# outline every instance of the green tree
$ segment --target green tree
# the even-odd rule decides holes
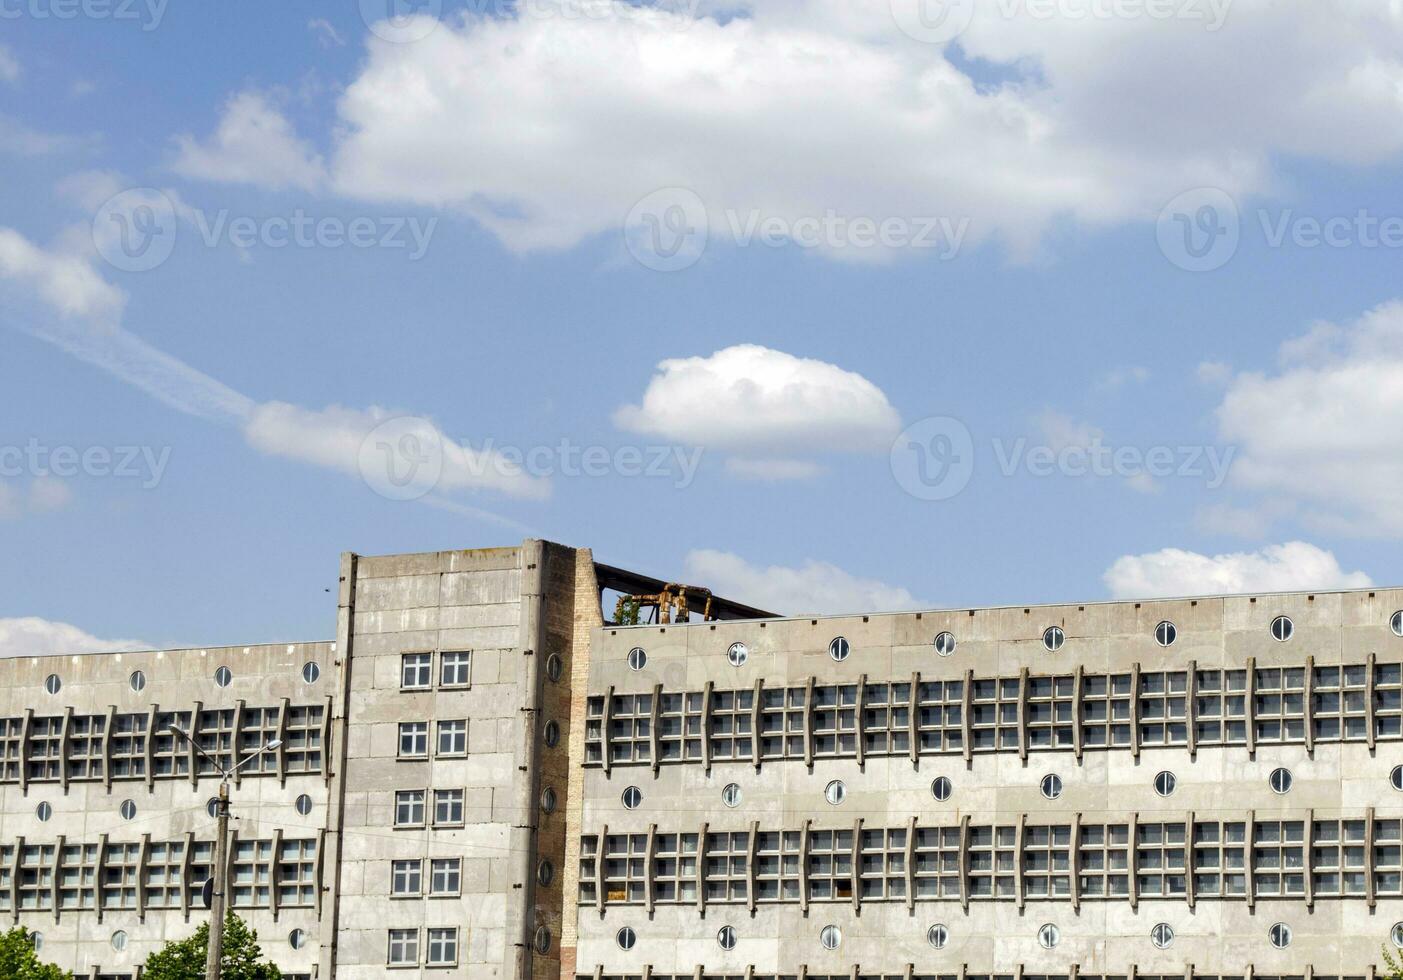
[[[53,965],[41,962],[34,949],[28,930],[22,927],[16,927],[0,935],[0,978],[7,980],[72,980],[72,974]]]
[[[1399,962],[1385,945],[1381,947],[1383,955],[1388,971],[1385,975],[1386,980],[1403,980],[1403,963]]]
[[[250,929],[242,919],[231,912],[226,916],[221,961],[222,980],[281,980],[280,970],[269,961],[259,962],[263,955],[256,931]],[[202,924],[192,936],[184,940],[167,943],[165,947],[149,956],[143,968],[143,980],[203,980],[208,946],[209,924]]]

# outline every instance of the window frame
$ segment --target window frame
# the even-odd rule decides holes
[[[420,691],[431,690],[433,686],[433,653],[428,651],[401,652],[399,678],[401,691]],[[411,670],[415,671],[413,679],[410,675]],[[420,675],[425,679],[419,683]]]
[[[411,858],[409,859],[392,859],[390,872],[391,882],[390,898],[394,899],[417,898],[423,896],[423,872],[424,858]],[[400,887],[401,874],[403,874],[405,887]],[[409,887],[412,881],[413,887]]]
[[[394,791],[394,809],[392,826],[396,829],[421,829],[426,827],[427,805],[428,796],[426,789],[404,789]],[[413,798],[417,795],[418,820],[401,820],[401,807],[408,804],[412,809],[416,804]]]
[[[439,669],[438,673],[439,687],[443,689],[466,689],[471,687],[473,650],[452,650],[441,652],[439,656]],[[461,671],[462,679],[449,680],[446,675],[451,667],[456,673]]]

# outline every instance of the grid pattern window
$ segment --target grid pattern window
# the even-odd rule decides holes
[[[458,958],[458,929],[454,926],[427,929],[427,966],[455,966]]]
[[[628,903],[635,904],[644,902],[647,879],[647,837],[643,834],[611,834],[606,837],[603,871],[606,902],[613,904]]]
[[[117,779],[142,778],[146,775],[146,745],[148,717],[143,714],[124,713],[115,715],[109,744],[111,775]]]
[[[436,755],[441,756],[462,756],[467,754],[467,721],[463,719],[439,721],[437,725],[437,734]]]
[[[970,720],[974,751],[996,751],[1000,749],[1016,749],[1019,745],[1020,680],[1016,678],[975,679],[972,695],[972,716]]]
[[[603,737],[604,697],[589,697],[586,704],[585,739],[585,764],[601,764],[604,760],[603,754],[605,741]]]
[[[440,656],[440,686],[449,688],[458,687],[466,687],[470,684],[471,668],[471,651],[445,651]]]
[[[21,756],[23,721],[19,717],[0,718],[0,782],[17,782],[19,778],[19,771]]]
[[[772,832],[759,832],[756,839],[755,872],[756,900],[762,902],[796,901],[800,899],[800,878],[802,834],[798,831]]]
[[[103,858],[101,877],[101,907],[106,910],[133,909],[137,908],[138,892],[140,885],[140,859],[141,845],[137,843],[109,843]]]
[[[99,846],[95,844],[65,844],[62,849],[59,873],[59,909],[64,910],[90,910],[96,908],[97,863]]]
[[[436,789],[433,794],[434,798],[434,823],[435,827],[456,826],[462,826],[465,821],[465,791],[461,789]]]
[[[214,860],[214,841],[195,841],[191,848],[189,875],[186,882],[186,886],[197,894],[199,886],[212,875]]]
[[[1312,828],[1311,861],[1313,894],[1323,896],[1364,895],[1367,890],[1367,823],[1363,820],[1314,821]]]
[[[707,833],[706,838],[705,865],[706,887],[706,898],[708,902],[744,902],[747,897],[747,853],[749,836],[746,832],[729,833]]]
[[[69,721],[67,768],[68,778],[74,780],[95,780],[103,778],[105,768],[104,749],[107,716],[75,715]]]
[[[270,743],[278,738],[281,719],[281,707],[253,707],[245,709],[241,718],[237,742],[237,758],[242,761],[257,753]],[[272,773],[277,772],[277,754],[273,752],[263,752],[249,762],[243,772],[248,775],[257,772]]]
[[[15,845],[3,844],[0,848],[0,911],[11,911],[11,892],[13,879],[13,865],[15,849]]]
[[[1193,833],[1195,894],[1204,897],[1240,897],[1245,895],[1247,888],[1246,865],[1246,824],[1241,822],[1211,823],[1195,823]]]
[[[391,861],[391,895],[396,896],[416,896],[422,895],[423,859],[403,859]]]
[[[1186,826],[1182,823],[1147,823],[1138,825],[1136,835],[1136,865],[1138,894],[1147,897],[1160,897],[1186,895],[1187,868]]]
[[[655,840],[654,871],[656,899],[660,902],[694,903],[697,897],[697,835],[693,833],[673,834],[658,834]]]
[[[963,706],[964,680],[944,681],[922,682],[919,687],[919,708],[918,725],[919,749],[923,752],[963,752]]]
[[[62,740],[63,720],[62,716],[36,716],[32,720],[27,749],[27,768],[29,781],[57,781],[60,777],[62,761]]]
[[[1082,736],[1084,746],[1092,748],[1106,748],[1129,745],[1131,741],[1130,721],[1131,717],[1132,677],[1128,674],[1088,675],[1083,678],[1083,703]]]
[[[462,881],[462,859],[458,857],[436,858],[430,861],[430,894],[437,896],[453,896],[461,893]]]
[[[1256,669],[1256,691],[1254,701],[1254,712],[1256,737],[1259,742],[1302,742],[1305,737],[1304,724],[1305,672],[1303,668],[1286,668],[1273,667]]]
[[[754,690],[718,691],[713,692],[710,738],[712,758],[716,760],[751,759],[753,750],[752,711],[754,700]]]
[[[151,746],[153,775],[167,777],[180,777],[189,774],[190,754],[187,746],[169,731],[172,726],[189,733],[191,726],[191,711],[166,711],[157,713],[155,731],[147,736],[152,740]]]
[[[1213,745],[1238,745],[1246,743],[1246,700],[1247,676],[1244,670],[1210,670],[1197,671],[1197,688],[1195,700],[1196,738],[1198,743]]]
[[[1367,667],[1362,665],[1318,667],[1314,669],[1312,714],[1316,728],[1315,738],[1328,741],[1357,741],[1367,738]]]
[[[917,828],[913,854],[916,898],[929,899],[956,899],[960,897],[962,876],[961,843],[961,828],[957,827]]]
[[[272,842],[263,840],[253,841],[238,841],[234,846],[230,877],[232,904],[235,908],[264,908],[269,906],[271,887]]]
[[[201,710],[198,717],[196,741],[203,752],[196,755],[199,775],[218,775],[220,770],[228,771],[234,764],[234,730],[235,712],[233,708]]]
[[[20,848],[18,867],[17,896],[17,908],[21,911],[38,911],[51,910],[53,901],[54,865],[56,846],[51,844],[41,845],[25,845]]]
[[[652,693],[629,695],[616,695],[613,699],[609,738],[611,761],[616,763],[645,762],[650,760],[650,744]]]
[[[661,759],[667,761],[699,760],[703,758],[701,737],[702,729],[702,695],[698,692],[662,694],[659,704],[659,751]]]
[[[432,666],[433,654],[429,652],[401,654],[401,689],[429,689],[432,685]]]
[[[862,900],[904,899],[906,894],[905,863],[905,851],[908,833],[906,828],[862,830],[859,875]]]
[[[1403,735],[1403,664],[1376,664],[1375,673],[1375,717],[1376,733],[1379,737],[1396,739]]]
[[[1187,674],[1182,672],[1148,672],[1140,675],[1139,706],[1139,728],[1141,745],[1177,745],[1187,743]]]
[[[760,752],[762,759],[803,758],[805,744],[807,691],[803,688],[770,688],[762,690],[760,720]]]
[[[397,757],[401,759],[422,759],[428,757],[428,733],[429,727],[427,721],[416,721],[414,722],[400,722],[398,726],[398,738]]]
[[[1374,873],[1376,894],[1394,896],[1403,895],[1403,820],[1377,820],[1374,826]]]
[[[278,903],[280,907],[314,907],[316,898],[316,862],[317,856],[315,839],[282,840],[279,844],[277,878]]]
[[[402,790],[395,793],[394,826],[399,827],[422,827],[425,822],[425,806],[426,792],[422,790]]]
[[[322,705],[291,706],[282,750],[287,771],[295,773],[316,773],[322,771],[323,736],[322,731],[325,709]]]
[[[1265,821],[1256,824],[1253,836],[1253,861],[1256,896],[1265,897],[1303,895],[1305,889],[1304,872],[1305,864],[1304,823],[1300,821]]]
[[[1072,747],[1074,743],[1074,710],[1075,678],[1070,676],[1029,677],[1027,696],[1027,727],[1030,747],[1045,749]]]
[[[858,690],[856,685],[838,685],[815,688],[812,718],[814,749],[815,756],[852,756],[856,754],[856,707]]]
[[[865,753],[876,755],[901,755],[909,752],[910,738],[910,683],[866,684],[863,697],[863,736]]]
[[[970,828],[969,853],[969,889],[972,898],[1004,898],[1014,896],[1016,888],[1017,847],[1017,828],[1012,826],[981,826]]]
[[[184,842],[152,842],[145,867],[145,879],[144,883],[147,907],[163,909],[182,908],[182,900],[185,847]]]
[[[1090,825],[1081,827],[1078,849],[1080,894],[1087,898],[1114,898],[1127,896],[1129,892],[1129,826],[1124,824]]]
[[[598,862],[603,859],[599,852],[600,841],[597,835],[581,835],[580,844],[579,900],[581,905],[592,905],[597,903],[599,898],[597,890],[598,872]]]
[[[1026,828],[1023,855],[1023,877],[1027,897],[1050,898],[1069,897],[1071,888],[1071,826],[1030,826]]]
[[[387,961],[390,966],[401,966],[418,965],[419,959],[419,930],[415,929],[390,929],[388,935],[388,942]]]

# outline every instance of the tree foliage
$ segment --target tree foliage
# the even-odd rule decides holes
[[[17,927],[0,934],[0,978],[7,980],[72,980],[72,974],[53,965],[41,962],[33,946],[28,930],[22,927]]]
[[[226,916],[221,959],[221,980],[281,980],[280,970],[269,961],[260,961],[263,955],[256,931],[250,929],[242,919],[231,912]],[[192,936],[184,940],[171,942],[148,958],[143,969],[143,980],[203,980],[208,946],[209,925],[203,923]]]
[[[1386,980],[1403,980],[1403,965],[1390,951],[1387,946],[1381,947],[1384,959],[1387,967]]]

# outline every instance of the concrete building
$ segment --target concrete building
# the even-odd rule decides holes
[[[334,643],[0,661],[0,913],[43,937],[43,956],[88,976],[134,978],[148,951],[199,922],[198,886],[208,874],[213,783],[198,756],[160,734],[169,723],[189,727],[207,750],[235,758],[281,733],[285,741],[236,787],[231,897],[290,975],[347,978],[399,975],[600,980],[763,978],[1288,978],[1371,977],[1403,932],[1403,589],[787,618],[717,599],[684,622],[608,624],[602,595],[657,592],[664,583],[595,563],[590,552],[530,540],[515,548],[343,560]]]

